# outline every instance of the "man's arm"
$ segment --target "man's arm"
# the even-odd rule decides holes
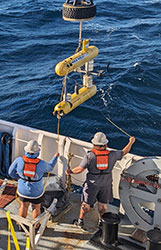
[[[129,151],[130,151],[132,146],[135,141],[135,137],[130,137],[129,139],[129,143],[122,149],[123,153],[123,155],[127,155],[125,154],[129,153]]]
[[[85,169],[80,166],[78,166],[76,167],[71,170],[72,169],[68,169],[64,172],[66,172],[66,175],[74,174],[78,174],[83,172]]]
[[[55,154],[52,159],[48,162],[41,160],[42,163],[43,161],[43,167],[44,171],[43,169],[44,173],[46,173],[51,172],[54,168],[57,162],[58,156],[59,158],[59,153],[58,152],[56,153]]]

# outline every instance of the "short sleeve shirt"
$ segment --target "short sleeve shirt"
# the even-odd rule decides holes
[[[121,160],[123,156],[123,151],[117,150],[116,151],[112,150],[111,150],[108,156],[109,157],[108,162],[108,167],[107,174],[98,174],[100,172],[96,167],[96,157],[92,151],[88,152],[84,157],[81,163],[80,164],[81,167],[88,170],[87,177],[86,175],[86,180],[87,184],[89,182],[95,184],[99,186],[103,186],[108,184],[112,184],[112,170],[117,160]],[[92,173],[96,173],[96,174],[92,174]]]

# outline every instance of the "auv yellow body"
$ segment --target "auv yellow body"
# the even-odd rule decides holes
[[[89,46],[86,48],[84,48],[80,51],[71,56],[64,60],[60,62],[56,65],[55,70],[56,74],[60,76],[64,76],[71,72],[75,69],[79,67],[80,67],[85,64],[85,63],[90,61],[98,55],[98,48],[94,46]]]
[[[74,93],[71,96],[71,100],[69,101],[62,101],[55,106],[54,111],[62,115],[67,114],[81,104],[91,97],[96,94],[97,90],[96,86],[94,85],[89,88],[87,87],[83,87],[79,89],[79,93],[78,94]]]

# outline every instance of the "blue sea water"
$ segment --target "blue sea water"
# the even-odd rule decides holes
[[[110,68],[102,77],[94,79],[98,89],[97,94],[60,120],[60,134],[84,140],[89,141],[95,132],[100,131],[105,132],[110,141],[109,146],[114,148],[121,149],[129,141],[127,136],[107,121],[106,116],[129,134],[137,138],[131,152],[141,155],[161,155],[161,29],[161,0],[94,0],[97,7],[97,15],[93,20],[83,23],[83,38],[90,38],[90,43],[98,47],[99,53],[95,60],[95,71],[105,69],[110,61]],[[52,113],[55,105],[59,102],[62,86],[62,77],[57,76],[54,70],[56,64],[60,61],[73,54],[78,45],[79,27],[79,22],[67,22],[62,19],[62,6],[65,1],[41,0],[1,0],[0,11],[0,118],[9,121],[57,133],[57,118]],[[78,75],[70,73],[68,83],[69,91],[73,91],[75,83],[82,83]]]

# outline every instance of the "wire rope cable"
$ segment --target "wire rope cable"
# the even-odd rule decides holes
[[[118,129],[123,133],[129,137],[131,137],[131,135],[129,134],[124,130],[116,124],[109,118],[105,116],[103,112],[101,111],[97,105],[93,100],[92,97],[91,99],[94,104],[98,109],[98,111],[102,114],[105,119]]]

